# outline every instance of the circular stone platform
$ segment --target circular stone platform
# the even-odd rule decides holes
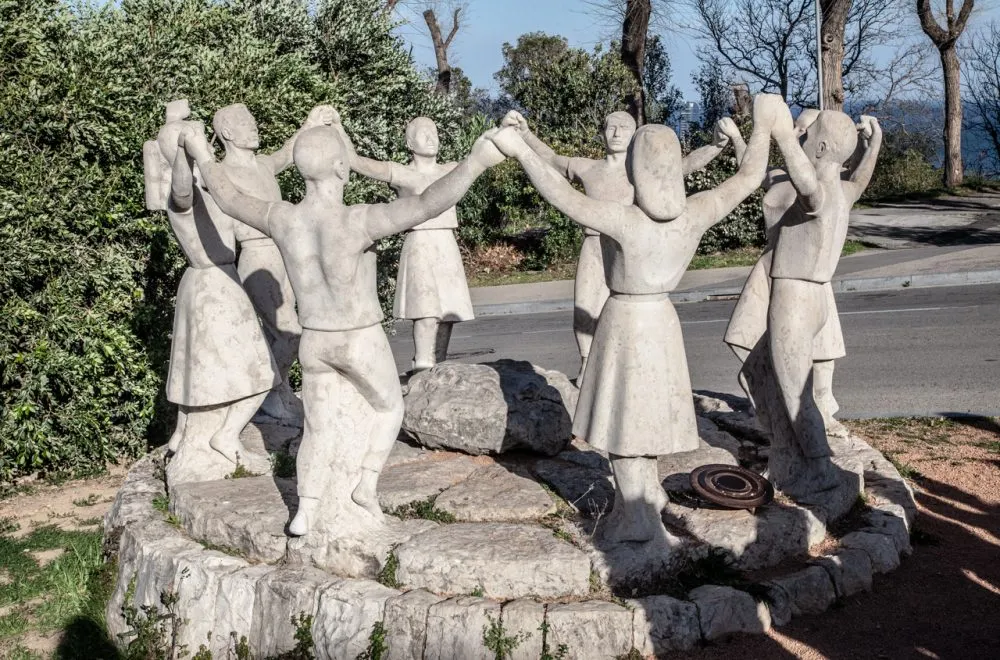
[[[383,632],[389,658],[494,658],[485,641],[488,629],[518,640],[512,658],[535,658],[565,646],[567,658],[612,658],[636,650],[646,657],[682,649],[735,632],[761,632],[801,614],[822,612],[838,599],[871,588],[872,574],[891,571],[910,550],[908,531],[916,511],[911,490],[889,461],[858,437],[830,438],[844,487],[807,509],[781,497],[755,511],[722,510],[695,499],[687,478],[693,467],[714,462],[762,469],[768,450],[740,402],[695,396],[702,446],[693,452],[660,458],[658,467],[671,500],[664,512],[665,525],[681,542],[673,545],[603,544],[593,531],[614,500],[607,458],[585,445],[572,445],[554,457],[520,454],[493,458],[427,450],[399,441],[379,483],[379,499],[390,518],[381,536],[361,543],[317,538],[290,539],[284,531],[296,505],[294,478],[269,475],[179,485],[166,497],[162,451],[143,458],[132,469],[105,520],[107,545],[119,558],[118,584],[107,610],[109,632],[128,643],[124,607],[164,612],[161,595],[174,593],[177,641],[192,653],[202,645],[224,658],[233,638],[245,637],[255,659],[285,652],[295,645],[294,615],[310,614],[317,658],[356,658]],[[280,467],[297,445],[294,434],[278,427],[250,426],[245,439],[274,453]],[[728,584],[703,584],[708,568],[727,562],[742,573],[716,571]]]

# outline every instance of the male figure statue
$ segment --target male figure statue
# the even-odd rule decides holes
[[[855,153],[859,132],[851,118],[839,111],[821,111],[809,127],[803,144],[790,122],[780,124],[773,134],[786,162],[790,187],[780,188],[770,197],[768,214],[778,218],[770,272],[770,301],[767,313],[767,334],[748,355],[743,370],[757,407],[771,394],[772,406],[764,405],[772,432],[772,445],[769,460],[769,477],[785,494],[808,503],[813,495],[839,486],[837,472],[830,460],[831,453],[823,414],[814,395],[815,344],[836,309],[832,304],[829,283],[835,271],[846,237],[850,209],[870,182],[881,141],[881,132],[874,118],[863,117],[864,132],[871,135],[869,145],[850,180],[842,179],[843,164]]]
[[[236,239],[233,220],[220,211],[208,193],[201,188],[186,153],[177,148],[179,133],[199,134],[204,141],[204,127],[198,122],[184,121],[189,113],[186,100],[168,103],[167,120],[155,140],[145,144],[147,206],[165,210],[174,233],[189,263],[178,288],[166,398],[179,406],[177,424],[169,446],[174,453],[166,472],[170,483],[224,478],[240,461],[248,465],[248,455],[243,449],[238,436],[277,381],[275,366],[250,301],[239,282],[235,264]],[[153,163],[159,161],[160,172]]]
[[[770,296],[770,274],[773,250],[781,220],[792,206],[797,195],[784,170],[775,168],[769,171],[764,183],[767,191],[762,204],[767,233],[766,248],[751,271],[732,314],[725,336],[725,341],[742,363],[765,334],[767,326],[767,312]],[[846,356],[842,331],[831,284],[825,283],[824,294],[828,308],[827,320],[814,342],[813,385],[814,398],[823,416],[827,435],[846,436],[846,428],[833,417],[839,407],[833,394],[832,384],[835,360]],[[865,117],[858,126],[861,136],[862,150],[851,161],[855,166],[859,165],[872,146],[876,148],[880,139],[873,141],[873,130],[878,131],[877,124]],[[795,120],[795,128],[799,141],[803,141],[808,130],[819,114],[816,109],[804,109]],[[766,407],[755,406],[763,428],[769,430]],[[741,371],[739,378],[741,386],[751,397],[745,374]],[[858,172],[850,172],[849,179],[856,180]],[[737,144],[737,154],[741,147]]]
[[[297,299],[302,333],[299,355],[303,370],[304,435],[297,459],[299,507],[288,529],[293,536],[307,534],[320,513],[329,519],[330,509],[340,512],[330,526],[377,527],[383,519],[376,495],[377,480],[399,430],[404,410],[395,364],[381,323],[382,315],[376,292],[376,241],[437,216],[456,204],[478,175],[504,158],[485,136],[476,142],[469,157],[420,194],[385,204],[344,206],[343,192],[354,156],[352,144],[335,116],[333,127],[316,127],[299,134],[292,157],[306,184],[306,194],[301,203],[269,202],[238,192],[198,135],[187,134],[196,141],[187,147],[195,154],[215,199],[226,212],[273,238],[281,253]],[[331,448],[339,447],[353,463],[347,498],[326,499],[330,484]],[[366,403],[347,420],[330,419],[327,411],[336,407],[344,385],[361,395]]]
[[[631,205],[634,195],[633,186],[626,172],[626,158],[628,148],[636,131],[636,122],[628,112],[614,112],[606,117],[601,137],[606,150],[606,157],[599,160],[559,155],[529,131],[525,118],[515,111],[510,111],[502,122],[502,126],[516,126],[527,144],[569,181],[582,185],[587,196],[597,200]],[[587,362],[599,314],[610,294],[605,281],[603,256],[598,232],[586,226],[575,278],[574,301],[574,330],[581,358],[580,382]],[[724,150],[732,135],[739,136],[739,131],[732,119],[726,118],[717,122],[713,143],[697,150],[682,158],[682,171],[684,175],[702,169]]]
[[[236,237],[241,249],[237,268],[244,287],[260,318],[282,382],[265,400],[261,410],[280,421],[301,425],[300,403],[293,393],[288,381],[289,370],[297,354],[301,331],[296,312],[294,295],[279,252],[272,239],[245,223],[236,223]],[[301,130],[331,122],[333,109],[328,106],[319,106],[313,109],[302,128],[278,150],[268,155],[257,154],[259,139],[256,121],[244,104],[235,104],[218,109],[213,118],[213,127],[225,150],[223,165],[229,178],[240,191],[268,201],[281,201],[281,191],[275,176],[291,164],[293,145]]]
[[[612,541],[672,541],[659,516],[667,500],[657,473],[657,455],[696,450],[698,434],[680,323],[668,296],[684,273],[705,231],[726,215],[758,186],[766,168],[771,125],[785,107],[779,96],[761,95],[754,105],[754,132],[739,172],[716,188],[685,198],[680,144],[674,132],[664,125],[645,125],[636,132],[625,169],[634,188],[634,202],[602,201],[577,192],[561,173],[530,148],[515,128],[505,128],[491,138],[503,152],[519,160],[541,195],[571,219],[599,233],[610,296],[601,311],[574,419],[574,435],[609,453],[616,489],[614,508],[603,524],[603,537]]]
[[[447,351],[454,323],[474,319],[474,314],[463,265],[454,230],[458,225],[455,207],[451,207],[439,215],[413,227],[406,236],[400,257],[393,310],[394,317],[413,320],[414,370],[425,370],[447,359]],[[427,117],[417,117],[406,126],[406,143],[412,154],[411,164],[406,165],[390,162],[382,162],[359,156],[351,163],[351,168],[364,175],[388,183],[401,198],[419,195],[431,184],[453,170],[458,163],[438,163],[439,139],[435,123]]]

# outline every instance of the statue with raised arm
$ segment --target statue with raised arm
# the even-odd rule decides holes
[[[278,250],[270,238],[246,224],[236,223],[236,236],[240,249],[237,269],[244,287],[258,314],[277,366],[281,382],[263,402],[262,411],[278,421],[294,425],[302,425],[301,404],[289,385],[289,370],[296,357],[301,330],[296,313],[294,295]],[[219,109],[213,116],[214,133],[225,149],[224,167],[230,180],[243,192],[268,201],[281,201],[281,192],[275,176],[291,164],[293,147],[298,131],[278,150],[268,155],[258,154],[259,136],[256,121],[245,104],[235,104]],[[311,127],[330,123],[333,109],[328,106],[319,106],[313,109],[300,131]]]
[[[189,110],[186,101],[174,101],[167,105],[167,121],[154,140],[144,144],[147,207],[165,211],[174,234],[189,263],[177,293],[166,394],[169,401],[178,405],[177,425],[168,445],[173,454],[167,468],[168,483],[221,479],[234,470],[239,462],[255,469],[258,465],[243,448],[238,436],[277,382],[275,366],[250,300],[241,285],[235,264],[236,244],[234,221],[220,210],[202,186],[200,176],[183,150],[178,149],[178,137],[182,132],[204,136],[203,124],[188,120]],[[266,455],[258,459],[266,469]]]
[[[569,181],[582,185],[586,195],[596,200],[631,204],[634,196],[633,186],[626,172],[627,151],[636,131],[636,122],[628,112],[614,112],[606,117],[601,137],[606,150],[605,158],[599,160],[558,155],[531,132],[524,117],[512,110],[504,119],[501,125],[516,127],[527,144],[539,155]],[[574,331],[581,358],[580,383],[587,363],[599,314],[610,294],[605,281],[603,256],[598,231],[584,226],[584,238],[579,255],[574,287]],[[680,160],[683,175],[702,169],[723,151],[733,135],[739,136],[739,131],[732,119],[726,118],[716,124],[713,143],[694,151]]]
[[[517,158],[542,196],[571,219],[599,233],[610,296],[601,311],[574,419],[573,434],[609,454],[616,489],[613,510],[601,523],[603,538],[612,541],[673,541],[660,520],[667,498],[659,480],[656,456],[697,449],[699,439],[680,324],[669,297],[686,270],[704,232],[723,219],[759,186],[767,165],[771,125],[786,107],[780,97],[764,94],[755,100],[753,133],[739,172],[716,188],[686,198],[679,139],[669,127],[649,124],[637,130],[625,164],[629,182],[634,188],[634,202],[598,200],[576,191],[560,172],[534,151],[515,128],[505,128],[491,138],[505,154]]]
[[[742,363],[765,334],[767,327],[767,312],[770,296],[770,278],[771,260],[779,222],[793,204],[797,194],[784,170],[776,168],[768,172],[764,184],[766,192],[763,202],[763,211],[767,234],[766,247],[751,271],[732,314],[724,339]],[[832,286],[829,282],[824,284],[824,295],[829,309],[826,322],[814,341],[813,390],[815,400],[824,418],[827,435],[846,436],[847,429],[832,416],[840,409],[833,394],[832,385],[835,361],[845,356],[846,351]],[[850,159],[855,168],[845,171],[844,175],[853,180],[858,176],[856,166],[871,147],[878,148],[879,139],[873,139],[878,123],[864,116],[857,127],[860,136],[857,157]],[[801,143],[820,111],[813,109],[804,109],[795,120],[796,135]],[[762,427],[767,431],[769,426],[766,408],[756,406]],[[739,380],[742,388],[753,401],[745,375],[741,370]]]
[[[297,459],[299,503],[288,532],[299,537],[315,529],[344,537],[379,528],[384,519],[376,496],[377,480],[401,426],[404,408],[393,356],[380,323],[383,317],[377,296],[375,243],[380,239],[411,228],[441,214],[456,204],[478,175],[505,158],[485,136],[476,142],[469,157],[418,195],[403,197],[387,204],[344,206],[343,192],[354,156],[353,146],[335,114],[333,124],[303,131],[294,144],[293,159],[306,184],[306,195],[299,204],[262,200],[238,191],[199,134],[187,133],[186,149],[194,155],[214,197],[224,211],[272,238],[280,251],[296,298],[302,331],[298,356],[303,370],[304,435]]]
[[[411,366],[415,371],[427,369],[446,359],[454,322],[473,320],[474,314],[463,264],[454,231],[458,226],[456,211],[452,206],[439,215],[411,228],[405,238],[399,262],[393,310],[394,317],[413,320],[414,359]],[[428,117],[417,117],[406,126],[406,143],[412,154],[412,161],[407,165],[391,162],[382,162],[358,156],[350,166],[358,173],[388,183],[401,198],[419,195],[430,185],[453,170],[457,163],[438,163],[439,139],[436,124]]]
[[[881,143],[881,131],[875,118],[863,117],[860,128],[845,114],[834,110],[815,113],[811,124],[801,122],[800,129],[776,130],[773,134],[787,164],[787,172],[776,178],[765,198],[765,214],[771,225],[769,278],[762,279],[762,286],[769,286],[769,302],[766,313],[766,331],[751,344],[752,335],[736,341],[730,332],[726,338],[731,344],[750,345],[741,373],[772,441],[769,457],[768,477],[783,492],[803,503],[818,503],[825,493],[841,486],[826,435],[837,429],[826,426],[832,410],[824,410],[826,379],[832,379],[832,359],[843,355],[843,343],[831,283],[846,237],[850,210],[870,181]],[[859,129],[866,144],[853,173],[844,178],[844,165],[856,151]],[[802,128],[806,138],[800,143]]]

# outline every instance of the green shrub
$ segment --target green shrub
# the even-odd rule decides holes
[[[173,422],[173,410],[162,397],[176,287],[185,264],[163,215],[143,209],[142,145],[162,124],[164,101],[189,98],[195,118],[209,123],[216,108],[235,102],[245,102],[258,120],[264,151],[277,147],[294,132],[314,104],[331,103],[342,110],[345,125],[362,153],[379,159],[406,159],[403,130],[408,119],[421,114],[434,118],[447,145],[458,131],[458,114],[449,100],[434,95],[392,30],[378,0],[275,0],[265,3],[248,0],[124,0],[101,6],[70,6],[57,0],[14,0],[0,3],[0,254],[0,478],[0,485],[26,472],[90,471],[117,457],[133,455],[162,440]],[[380,263],[379,293],[391,301],[397,241],[389,240]],[[353,181],[345,196],[350,203],[388,198],[384,185]],[[287,172],[280,177],[286,197],[295,201],[303,189],[297,173]]]

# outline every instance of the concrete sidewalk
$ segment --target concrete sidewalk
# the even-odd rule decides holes
[[[860,209],[852,213],[849,238],[885,248],[868,250],[842,258],[833,281],[834,291],[879,291],[907,288],[1000,283],[1000,195],[985,195],[969,198],[942,198]],[[573,310],[573,279],[538,283],[475,288],[471,290],[475,313],[481,316]],[[739,294],[751,267],[731,267],[688,271],[671,297],[674,302],[696,302]]]

